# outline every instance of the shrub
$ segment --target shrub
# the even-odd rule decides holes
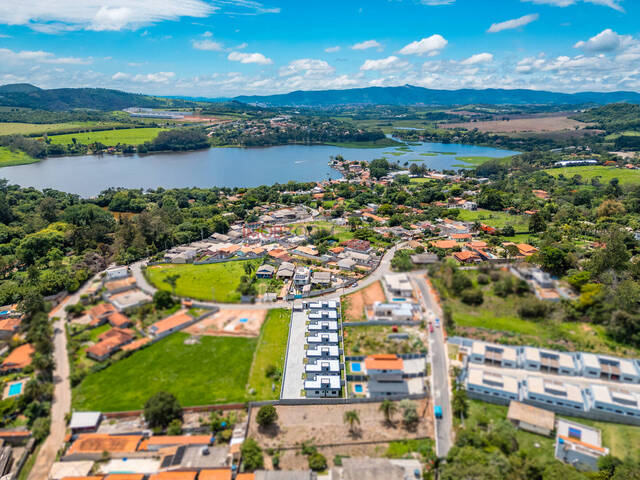
[[[150,428],[160,427],[165,429],[174,419],[182,420],[183,416],[183,411],[177,399],[173,394],[166,392],[159,392],[147,400],[144,409],[144,416]]]
[[[263,468],[264,466],[264,459],[262,450],[255,440],[252,438],[248,438],[242,445],[241,452],[243,463],[245,470],[252,471]]]
[[[259,425],[264,428],[273,425],[277,421],[278,417],[277,411],[273,405],[265,405],[260,408],[257,415],[256,419]]]
[[[483,295],[482,291],[476,288],[471,288],[465,290],[461,292],[460,296],[462,301],[463,302],[469,305],[479,305],[483,303]]]
[[[477,279],[478,284],[484,285],[488,284],[490,280],[487,274],[478,274]]]
[[[308,456],[308,460],[309,468],[314,471],[324,471],[327,467],[327,461],[325,457],[321,454],[316,452]]]
[[[536,298],[530,298],[522,301],[518,308],[518,313],[522,318],[533,319],[544,318],[549,312],[549,306],[543,301]]]
[[[168,426],[167,431],[167,435],[181,435],[182,433],[182,421],[179,419],[173,419]]]

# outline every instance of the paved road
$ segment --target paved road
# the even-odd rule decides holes
[[[55,364],[53,377],[54,381],[54,393],[51,410],[51,431],[38,453],[38,456],[28,478],[30,480],[40,480],[48,478],[49,471],[55,461],[57,453],[63,446],[66,433],[66,423],[65,416],[71,409],[71,390],[69,378],[69,365],[67,349],[67,340],[65,332],[65,326],[67,315],[65,311],[65,306],[77,303],[84,292],[93,279],[88,282],[76,293],[66,298],[49,314],[49,318],[59,317],[54,324],[54,335],[53,340],[54,348],[53,355]]]
[[[442,327],[436,327],[433,333],[429,333],[429,352],[431,360],[431,389],[434,405],[442,406],[443,418],[435,421],[436,451],[438,457],[445,457],[452,446],[452,419],[450,395],[450,385],[448,371],[448,361],[446,345]],[[442,323],[442,312],[432,293],[430,288],[425,279],[424,274],[415,273],[411,276],[419,290],[422,300],[427,312],[429,320],[433,321],[438,317]]]

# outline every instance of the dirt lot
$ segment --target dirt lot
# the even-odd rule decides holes
[[[365,308],[372,306],[374,302],[379,301],[383,302],[386,301],[385,295],[380,281],[378,281],[365,288],[351,294],[347,295],[344,299],[346,306],[344,317],[344,322],[366,320]]]
[[[261,326],[265,319],[268,310],[229,310],[221,309],[220,311],[187,328],[185,331],[193,335],[235,336],[255,337],[259,335]]]
[[[547,132],[554,131],[582,129],[589,125],[589,124],[570,119],[565,116],[547,116],[545,117],[523,118],[512,119],[507,121],[501,120],[470,122],[443,124],[441,128],[463,128],[471,130],[476,129],[483,132],[502,133],[525,132]]]
[[[388,447],[388,443],[380,443],[378,444],[357,445],[333,447],[318,448],[318,452],[325,456],[327,460],[329,468],[334,466],[333,462],[336,455],[355,457],[368,457],[375,458],[384,455]],[[279,469],[284,470],[308,470],[308,458],[298,450],[283,450],[280,454],[280,460]],[[272,469],[271,457],[265,454],[265,468]]]
[[[431,418],[428,416],[429,408],[428,398],[416,402],[421,419],[415,431],[407,431],[401,424],[401,412],[397,413],[392,419],[394,423],[388,426],[379,410],[380,402],[371,403],[338,405],[312,405],[276,406],[279,418],[276,426],[266,431],[260,428],[255,419],[258,409],[252,409],[248,436],[254,438],[264,448],[281,448],[294,447],[305,441],[317,446],[326,445],[345,445],[363,442],[378,442],[383,443],[399,439],[433,437],[433,426]],[[354,410],[358,412],[361,424],[357,426],[355,435],[351,434],[348,427],[343,420],[344,413],[349,410]],[[338,449],[344,451],[344,446]]]

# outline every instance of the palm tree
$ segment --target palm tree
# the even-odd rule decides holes
[[[244,266],[244,270],[247,276],[251,276],[255,269],[255,266],[253,262],[246,262]]]
[[[387,399],[386,399],[380,405],[379,409],[383,414],[387,423],[391,425],[391,418],[398,410],[397,404]]]
[[[358,412],[355,410],[349,410],[344,413],[343,420],[345,424],[348,424],[349,430],[352,434],[355,433],[355,424],[360,425],[360,420]]]
[[[180,275],[178,274],[171,274],[173,275],[168,275],[164,280],[164,282],[171,286],[173,294],[175,295],[175,291],[177,283],[177,281],[180,277]]]

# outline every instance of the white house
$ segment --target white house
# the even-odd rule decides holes
[[[318,332],[337,332],[338,328],[338,323],[334,320],[323,320],[321,321],[317,321],[308,325],[308,331],[313,333]]]
[[[314,359],[340,359],[340,351],[338,345],[318,345],[312,346],[310,345],[308,349],[304,351],[306,356],[310,361]]]
[[[339,375],[318,375],[312,380],[305,380],[304,385],[305,394],[307,398],[322,397],[339,397],[341,390],[341,381]]]
[[[579,386],[569,383],[544,378],[537,376],[528,376],[526,380],[523,384],[523,400],[528,403],[532,403],[535,405],[551,405],[584,412],[589,408],[583,391]]]
[[[108,268],[105,272],[105,278],[107,281],[125,278],[129,276],[129,271],[127,266],[117,266]]]
[[[604,411],[613,414],[623,416],[640,418],[640,394],[636,392],[617,388],[613,388],[600,384],[593,384],[590,388],[592,400],[592,408],[598,411]]]
[[[307,375],[307,379],[314,379],[316,375],[340,375],[341,368],[339,360],[319,360],[312,363],[307,363],[305,366],[305,372]]]
[[[310,322],[314,323],[321,320],[337,320],[338,316],[338,312],[335,310],[312,310],[307,316]]]
[[[337,311],[340,307],[340,302],[335,300],[331,300],[327,301],[304,302],[302,307],[313,311],[320,310],[335,310]]]
[[[634,362],[631,360],[589,353],[581,353],[580,358],[582,362],[583,370],[583,375],[590,378],[599,378],[634,383],[640,383],[640,373]]]
[[[308,344],[337,345],[339,342],[338,334],[336,332],[322,331],[323,332],[314,333],[308,336],[306,340]]]
[[[488,372],[481,369],[473,368],[469,368],[465,382],[466,389],[471,394],[476,394],[494,397],[496,402],[506,404],[510,401],[519,399],[519,383],[517,379],[513,377]]]
[[[554,373],[562,375],[579,375],[580,371],[573,355],[567,353],[550,350],[540,349],[533,347],[524,347],[521,356],[521,364],[524,369],[534,371],[541,371],[550,373]]]
[[[306,267],[301,266],[296,268],[295,272],[293,276],[293,284],[299,287],[302,287],[310,283],[311,275],[311,270]]]
[[[391,303],[375,302],[373,306],[374,320],[399,321],[412,321],[414,316],[414,307],[409,303],[404,302],[400,303]]]
[[[602,447],[601,442],[601,435],[599,430],[574,422],[563,419],[558,419],[556,429],[555,458],[574,467],[579,470],[588,471],[594,471],[598,470],[598,459],[603,456],[609,454],[609,449]]]
[[[503,367],[513,368],[517,368],[517,350],[513,347],[474,341],[472,345],[469,360],[474,363],[482,363],[490,365],[495,365]]]
[[[387,288],[392,295],[400,297],[412,297],[413,293],[413,289],[411,284],[407,275],[403,273],[397,274],[388,274],[384,276],[384,281]]]

